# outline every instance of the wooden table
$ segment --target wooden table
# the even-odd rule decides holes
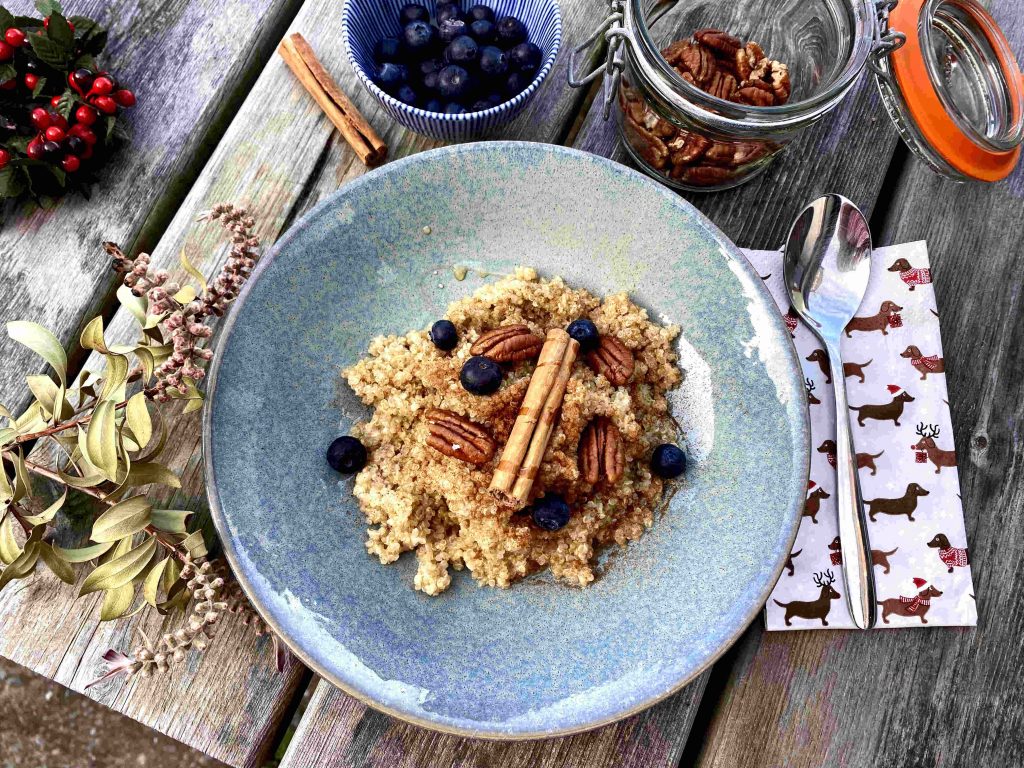
[[[885,116],[873,83],[865,77],[834,116],[807,132],[763,176],[736,191],[688,198],[741,246],[776,247],[801,205],[825,191],[843,192],[869,213],[876,244],[927,239],[934,269],[980,618],[975,630],[820,631],[766,634],[757,622],[717,664],[678,694],[640,715],[588,734],[533,743],[486,743],[435,734],[378,714],[297,666],[275,675],[268,640],[229,620],[208,652],[191,657],[172,674],[99,686],[87,695],[234,766],[257,766],[281,744],[288,722],[297,723],[282,764],[291,768],[323,766],[703,766],[1009,766],[1020,761],[1023,608],[1016,594],[1024,585],[1020,543],[1024,538],[1024,464],[1021,453],[1024,395],[1020,349],[1024,341],[1021,277],[1024,272],[1024,166],[1005,184],[964,187],[939,178],[907,153]],[[150,250],[154,261],[176,273],[182,247],[208,276],[226,256],[213,231],[193,226],[195,215],[217,201],[236,201],[251,209],[268,244],[326,195],[366,171],[272,51],[286,30],[302,31],[387,142],[393,159],[437,146],[394,125],[365,93],[343,59],[337,0],[68,0],[71,12],[96,16],[112,27],[109,63],[141,96],[131,116],[134,142],[107,170],[105,184],[90,200],[69,199],[54,211],[14,215],[0,230],[0,320],[31,318],[74,340],[84,321],[102,312],[109,320],[108,341],[128,336],[130,325],[112,297],[117,283],[99,244],[112,239],[131,251]],[[0,594],[0,654],[79,691],[94,677],[105,648],[131,648],[136,625],[155,635],[163,626],[156,612],[99,625],[97,595],[75,600],[75,590],[41,574]],[[594,96],[565,87],[565,53],[524,115],[495,137],[558,143],[625,160],[612,128],[590,105]],[[205,506],[197,418],[180,420],[168,458],[184,483],[169,499],[179,509]],[[13,408],[25,404],[22,376],[35,371],[35,360],[3,341],[0,401]],[[604,16],[602,0],[563,0],[566,48],[581,40]],[[1018,0],[994,0],[989,4],[1020,56],[1024,56],[1024,9]],[[29,1],[6,2],[14,13],[29,12]],[[71,367],[90,364],[80,351]]]

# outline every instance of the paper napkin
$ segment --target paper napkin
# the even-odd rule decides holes
[[[937,311],[925,242],[875,249],[868,291],[842,345],[854,444],[865,505],[878,604],[878,627],[976,625],[977,613],[965,531]],[[810,402],[812,446],[807,502],[793,551],[765,609],[768,630],[854,628],[847,606],[836,515],[835,418],[830,373],[822,345],[792,310],[784,284],[781,253],[775,251],[745,251],[785,316],[801,360]]]

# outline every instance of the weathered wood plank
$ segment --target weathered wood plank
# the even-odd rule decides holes
[[[368,768],[375,765],[390,768],[419,768],[424,765],[497,766],[504,768],[668,768],[677,765],[685,740],[678,735],[688,733],[702,692],[704,675],[683,691],[643,713],[598,730],[569,737],[529,742],[494,742],[453,737],[412,726],[375,711],[323,681],[319,681],[308,708],[295,733],[282,762],[282,768]]]
[[[76,338],[82,320],[107,308],[113,283],[99,247],[103,240],[116,240],[128,246],[159,233],[204,162],[239,96],[238,87],[252,78],[301,0],[172,0],[156,3],[133,0],[83,0],[67,3],[69,13],[92,16],[111,28],[111,41],[103,61],[138,93],[138,105],[127,113],[127,125],[133,140],[101,171],[102,183],[94,189],[91,200],[71,195],[52,211],[14,212],[0,230],[0,301],[5,319],[28,318],[52,328],[64,342]],[[0,343],[4,365],[0,372],[0,401],[16,411],[27,402],[21,377],[39,364],[27,351],[4,338]],[[15,0],[4,3],[14,13],[35,13],[32,0]]]
[[[272,242],[300,211],[365,170],[279,59],[272,58],[153,253],[153,264],[171,269],[181,279],[177,253],[184,247],[198,268],[211,275],[220,267],[227,252],[217,227],[196,227],[195,214],[224,199],[246,204],[259,221],[259,231],[265,242]],[[255,640],[233,622],[209,651],[191,659],[185,668],[163,678],[130,683],[112,682],[88,691],[88,695],[232,764],[254,764],[270,745],[269,737],[293,694],[301,672],[297,667],[282,679],[271,676],[268,643]],[[78,690],[95,676],[97,661],[106,647],[132,648],[131,630],[138,625],[152,636],[163,630],[160,618],[149,613],[111,624],[96,623],[97,599],[72,600],[74,592],[41,575],[25,591],[0,594],[0,652]],[[344,63],[344,52],[337,43],[337,6],[331,2],[308,2],[292,27],[308,36],[327,68],[342,75],[341,83],[390,144],[392,158],[432,147],[434,142],[406,133],[387,120]],[[183,489],[169,497],[174,508],[205,508],[198,419],[194,414],[177,425],[162,460],[182,473]],[[573,111],[578,95],[560,88],[562,72],[551,75],[559,87],[543,89],[527,113],[504,131],[507,137],[554,140]],[[127,313],[116,313],[108,324],[107,342],[130,341],[134,330]],[[566,25],[582,24],[582,9],[566,13]],[[96,263],[106,266],[96,239]],[[216,687],[202,684],[215,676]]]
[[[785,765],[797,768],[826,765],[925,766],[993,766],[1019,763],[1024,715],[1016,704],[1024,678],[1024,655],[1019,638],[1024,628],[1024,611],[1017,596],[1024,583],[1019,543],[1024,535],[1024,490],[1018,425],[1024,417],[1021,382],[1024,321],[1019,290],[1024,262],[1024,166],[999,185],[958,185],[938,177],[917,160],[906,159],[877,240],[885,245],[927,239],[940,314],[947,378],[979,615],[978,628],[913,631],[748,633],[717,708],[696,764],[704,768]],[[1000,0],[989,5],[1019,54],[1024,48],[1024,8],[1012,0]]]

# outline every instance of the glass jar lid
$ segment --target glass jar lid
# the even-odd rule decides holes
[[[906,36],[905,44],[879,57],[875,69],[884,102],[908,146],[933,167],[947,176],[995,182],[1007,176],[1017,164],[1024,131],[1024,78],[1007,40],[992,16],[974,0],[901,0],[888,14],[889,29]]]

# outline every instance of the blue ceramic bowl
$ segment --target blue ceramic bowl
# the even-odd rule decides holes
[[[514,14],[527,26],[530,41],[542,49],[544,59],[536,76],[526,89],[509,100],[484,111],[453,115],[431,112],[405,104],[384,91],[371,79],[375,68],[373,49],[376,42],[385,37],[398,35],[401,30],[398,20],[399,9],[410,0],[345,0],[342,9],[342,32],[349,60],[362,83],[395,121],[413,131],[437,139],[448,141],[463,141],[484,136],[510,121],[521,112],[540,87],[552,67],[561,44],[562,28],[561,11],[556,0],[482,0],[494,10],[497,18]],[[430,9],[432,17],[436,3],[432,0],[420,0]],[[461,0],[460,5],[465,9],[475,4],[478,0]]]
[[[715,660],[758,614],[790,551],[804,501],[809,451],[808,417],[799,363],[780,314],[755,271],[731,243],[686,201],[636,172],[599,157],[549,145],[496,142],[447,147],[390,163],[352,182],[310,212],[263,257],[220,333],[205,416],[204,445],[209,494],[215,521],[233,569],[261,614],[305,663],[336,685],[383,711],[422,725],[476,737],[527,738],[574,732],[622,718],[671,694]],[[365,552],[366,523],[351,493],[352,481],[329,470],[323,456],[330,441],[370,415],[338,375],[364,353],[372,337],[428,327],[448,306],[519,263],[602,295],[626,289],[661,322],[679,323],[684,382],[669,398],[695,461],[665,511],[636,543],[602,553],[598,580],[585,590],[554,583],[548,573],[535,574],[505,590],[478,587],[466,571],[454,572],[451,588],[436,598],[414,591],[415,558],[409,553],[386,567]],[[452,275],[455,264],[471,268],[463,282]]]

